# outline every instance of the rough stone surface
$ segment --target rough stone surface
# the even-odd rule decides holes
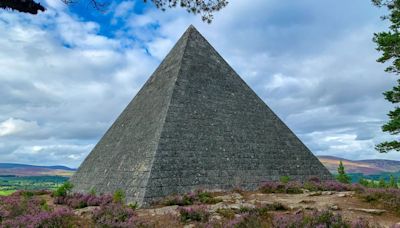
[[[358,211],[372,214],[379,215],[380,215],[386,212],[386,210],[380,209],[375,209],[359,208],[348,208],[348,210],[354,211]]]
[[[87,157],[71,180],[75,187],[74,191],[88,191],[93,188],[100,193],[111,193],[118,189],[125,191],[128,202],[137,202],[142,205],[146,205],[167,195],[192,191],[201,188],[211,190],[230,190],[237,187],[249,190],[257,188],[261,182],[268,180],[278,180],[282,176],[288,176],[296,180],[303,180],[316,176],[323,180],[332,178],[329,172],[295,135],[251,89],[200,34],[192,25],[180,39],[161,64]]]

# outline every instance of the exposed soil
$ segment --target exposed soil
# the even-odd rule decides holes
[[[238,209],[241,207],[251,207],[260,206],[277,202],[281,203],[289,209],[286,213],[295,213],[301,210],[322,210],[327,209],[341,213],[346,220],[353,221],[358,218],[362,218],[366,219],[372,223],[385,227],[389,227],[400,222],[400,216],[379,206],[364,202],[355,196],[354,192],[335,192],[327,191],[325,192],[312,192],[300,194],[265,194],[257,192],[227,193],[217,193],[215,197],[222,199],[222,202],[208,206],[209,211],[213,213],[212,219],[219,219],[220,217],[215,211],[219,208],[227,208]],[[159,206],[157,207],[137,210],[138,215],[144,218],[159,222],[160,227],[168,227],[173,225],[175,227],[182,227],[178,220],[178,206]],[[369,212],[358,211],[368,209]],[[272,211],[271,213],[277,213]]]
[[[379,205],[364,202],[356,196],[354,192],[336,192],[327,191],[323,192],[309,192],[301,194],[265,194],[258,192],[246,192],[214,193],[215,198],[219,198],[223,201],[217,204],[207,205],[208,209],[211,213],[211,220],[216,219],[223,219],[216,211],[220,208],[240,209],[244,207],[251,208],[264,205],[271,204],[278,202],[282,204],[288,209],[285,213],[289,213],[293,214],[303,210],[307,211],[328,209],[342,214],[346,220],[353,221],[358,218],[362,218],[367,219],[370,223],[386,227],[390,227],[397,223],[400,225],[400,216]],[[153,222],[156,226],[165,228],[170,227],[193,227],[193,223],[184,225],[179,221],[179,215],[178,206],[163,206],[159,205],[151,208],[141,208],[136,210],[137,215],[147,221]],[[89,218],[92,212],[96,207],[86,207],[86,208],[74,210],[76,214],[84,218]],[[54,205],[52,196],[44,195],[39,197],[46,199],[49,205],[57,207],[66,207],[62,205]],[[365,209],[371,210],[368,212],[359,211]],[[91,227],[91,225],[87,224],[83,227]],[[283,213],[279,212],[271,211],[270,213]]]

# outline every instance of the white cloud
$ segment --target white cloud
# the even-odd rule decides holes
[[[33,134],[35,130],[39,127],[37,123],[33,121],[26,121],[19,119],[10,118],[2,122],[0,122],[0,137],[4,136],[17,135],[22,133],[23,134]]]
[[[65,164],[76,167],[139,89],[189,24],[194,24],[221,54],[257,93],[301,138],[314,153],[336,155],[355,159],[378,158],[400,159],[399,153],[379,154],[374,150],[374,145],[391,137],[381,133],[380,126],[386,119],[386,114],[391,107],[380,94],[394,85],[394,79],[384,74],[383,67],[375,62],[378,55],[371,40],[373,32],[383,30],[378,11],[367,1],[348,2],[343,0],[332,2],[309,0],[294,2],[273,0],[240,1],[233,1],[223,10],[215,16],[215,21],[210,25],[201,22],[200,18],[175,8],[164,13],[154,8],[147,8],[143,14],[134,13],[135,4],[129,0],[113,5],[115,10],[103,16],[109,18],[112,26],[84,20],[70,12],[59,1],[47,0],[49,7],[46,13],[33,16],[11,12],[2,12],[0,19],[0,116],[0,135],[0,160],[27,163]],[[33,126],[30,131],[16,129],[28,128]],[[46,155],[46,161],[37,158]],[[34,135],[24,134],[33,131]],[[354,14],[355,7],[358,13]]]

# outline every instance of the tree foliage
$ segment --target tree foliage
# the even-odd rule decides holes
[[[351,183],[351,178],[346,174],[344,166],[342,161],[340,161],[339,165],[337,171],[338,169],[338,174],[336,178],[339,182],[348,184]]]
[[[41,4],[36,2],[32,0],[0,0],[0,9],[7,9],[14,10],[25,13],[36,14],[39,12],[37,11],[45,11],[45,9]]]
[[[400,75],[400,4],[400,0],[372,0],[373,4],[379,7],[386,7],[389,11],[388,15],[383,16],[382,19],[391,22],[388,31],[384,31],[379,33],[375,33],[373,40],[377,45],[376,49],[382,53],[381,57],[377,59],[378,62],[389,64],[385,70],[385,71],[396,75]],[[382,126],[382,130],[391,134],[396,135],[400,133],[400,108],[397,103],[400,103],[400,80],[398,80],[396,85],[391,90],[384,92],[385,99],[397,106],[394,109],[388,113],[389,121]],[[377,150],[383,153],[393,150],[400,151],[400,142],[397,140],[393,140],[380,143],[376,147]]]
[[[163,11],[172,8],[180,7],[184,9],[188,12],[194,14],[200,14],[203,21],[210,23],[212,22],[214,13],[218,11],[227,6],[228,2],[227,0],[142,0],[146,3],[151,2],[159,9]],[[16,11],[34,14],[37,14],[39,10],[44,12],[45,8],[38,3],[33,0],[0,0],[0,8],[7,9],[16,10]],[[96,9],[101,11],[105,10],[112,0],[86,0]],[[68,5],[80,0],[60,0]]]

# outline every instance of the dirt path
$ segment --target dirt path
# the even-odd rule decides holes
[[[382,212],[379,210],[386,210],[378,205],[372,205],[362,201],[355,196],[353,192],[323,192],[317,193],[294,194],[264,194],[256,193],[247,195],[244,197],[244,201],[253,203],[272,202],[279,202],[287,206],[292,210],[307,209],[311,210],[316,209],[320,210],[329,209],[335,211],[339,211],[347,220],[352,221],[358,218],[363,218],[368,220],[371,222],[375,222],[382,226],[387,227],[400,222],[400,217],[389,211]],[[369,213],[361,211],[357,209],[373,209]]]
[[[209,205],[209,211],[213,214],[212,218],[218,219],[218,215],[215,211],[219,208],[230,208],[251,207],[260,206],[264,204],[271,204],[275,202],[279,202],[289,208],[288,213],[295,213],[300,210],[318,210],[331,209],[329,210],[340,212],[346,220],[353,221],[358,218],[362,218],[366,219],[372,223],[378,224],[384,227],[389,227],[400,222],[400,217],[391,212],[386,210],[378,205],[373,205],[362,201],[355,196],[354,192],[315,192],[299,194],[265,194],[254,192],[246,192],[241,194],[235,193],[230,193],[218,194],[217,198],[224,200],[216,205]],[[147,209],[141,209],[137,210],[138,215],[144,218],[160,222],[160,225],[168,225],[163,223],[178,215],[177,206],[169,206],[167,207],[158,207]],[[359,211],[359,210],[371,210],[368,212]],[[179,223],[172,222],[176,225]]]

